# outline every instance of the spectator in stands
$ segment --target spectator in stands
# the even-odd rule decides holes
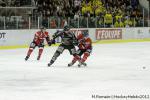
[[[81,4],[81,0],[74,0],[74,6],[73,4],[74,8],[73,6],[75,12],[78,12],[80,10]],[[69,0],[71,1],[73,0]]]
[[[6,2],[4,0],[0,0],[0,6],[5,7],[6,6]]]
[[[46,28],[48,28],[48,18],[46,17],[44,17],[42,21],[42,26]]]
[[[54,16],[50,21],[50,27],[53,28],[57,28],[56,18],[55,20]]]
[[[135,6],[136,8],[139,3],[139,1],[137,0],[131,0],[131,5],[134,10]]]
[[[104,17],[105,26],[107,27],[111,27],[111,26],[113,22],[113,18],[111,13],[109,12],[111,11],[107,11]]]
[[[61,20],[61,28],[64,28],[64,26],[68,25],[67,20],[66,18],[65,18]]]
[[[118,27],[116,28],[120,27],[118,28],[124,27],[124,24],[122,20],[123,19],[119,19],[115,22],[114,27]]]
[[[104,6],[103,5],[101,1],[102,0],[97,0],[93,1],[93,9],[95,13],[96,16],[98,16],[102,13],[105,12]]]

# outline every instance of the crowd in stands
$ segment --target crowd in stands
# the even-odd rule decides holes
[[[141,23],[139,22],[142,17],[142,13],[141,13],[139,4],[138,0],[83,0],[82,5],[82,15],[83,15],[87,17],[92,16],[97,16],[99,19],[99,25],[105,25],[105,27],[126,27],[137,26]]]
[[[37,0],[36,3],[36,4],[38,8],[38,12],[42,13],[44,17],[45,16],[58,16],[62,17],[63,15],[63,17],[68,16],[74,16],[74,15],[79,9],[81,3],[78,3],[82,1],[80,0]],[[75,3],[77,4],[74,4]]]
[[[50,16],[54,16],[66,18],[70,17],[75,19],[70,22],[71,23],[75,23],[76,19],[78,19],[80,16],[80,23],[83,24],[79,27],[86,27],[87,25],[87,17],[88,19],[88,23],[89,23],[88,27],[95,27],[95,20],[97,20],[97,27],[125,27],[140,26],[142,22],[141,20],[143,16],[142,17],[142,13],[140,10],[139,1],[137,0],[48,0],[42,1],[44,0],[38,0],[37,2],[38,12],[39,12],[45,16],[49,17]],[[55,21],[57,21],[56,19],[53,23],[57,26]],[[74,28],[75,26],[74,24],[74,26],[72,25]]]
[[[24,7],[31,7],[35,6],[35,4],[34,0],[0,0],[0,29],[23,29],[21,28],[25,29],[29,28],[29,25],[26,24],[30,23],[28,21],[29,18],[27,18],[29,14],[28,13],[29,11],[30,13],[32,9],[26,8],[28,9],[24,9]],[[17,8],[20,7],[22,8]]]
[[[34,4],[34,0],[0,0],[0,7],[18,7],[30,5]]]
[[[50,26],[53,28],[57,27],[58,26],[64,27],[63,26],[66,22],[66,21],[68,18],[69,17],[72,19],[75,15],[79,16],[79,13],[81,9],[81,1],[83,0],[36,0],[35,3],[36,1],[37,10],[34,11],[37,12],[41,15],[43,16],[43,20],[42,23],[45,24],[43,25],[47,27],[48,25],[47,20],[48,22],[48,17],[52,17],[51,18]],[[57,17],[62,18],[60,19],[61,21],[60,25],[57,24],[59,24],[58,21]]]
[[[82,29],[82,27],[92,27],[90,28],[97,27],[126,27],[141,26],[143,22],[142,17],[143,19],[143,15],[141,10],[140,9],[139,0],[0,0],[0,6],[4,7],[7,6],[18,6],[29,5],[33,5],[37,8],[33,11],[33,17],[35,13],[36,15],[42,18],[41,22],[43,26],[53,28],[63,27],[65,23],[69,23],[72,27],[78,27],[79,24]],[[79,23],[78,22],[79,19]]]

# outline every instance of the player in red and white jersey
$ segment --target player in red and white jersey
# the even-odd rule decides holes
[[[44,47],[44,40],[46,39],[47,42],[50,47],[51,43],[51,42],[49,34],[43,26],[42,28],[41,26],[40,31],[36,32],[34,36],[34,38],[30,45],[29,49],[27,53],[27,57],[26,55],[25,60],[28,60],[31,54],[35,48],[36,47],[40,48],[39,49],[37,60],[40,60],[40,58],[42,54]]]
[[[80,61],[79,62],[78,66],[80,67],[82,65],[86,66],[86,63],[85,62],[90,55],[92,51],[92,41],[90,37],[89,36],[88,31],[84,31],[83,33],[78,35],[77,37],[78,41],[78,47],[79,49],[77,51],[77,55],[73,58],[72,62],[68,64],[68,66],[72,66],[75,62],[76,64],[76,61]]]

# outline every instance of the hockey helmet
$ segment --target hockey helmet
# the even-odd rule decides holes
[[[88,30],[84,30],[82,33],[82,34],[84,37],[88,37],[89,35]]]

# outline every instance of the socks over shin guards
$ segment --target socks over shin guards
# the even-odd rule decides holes
[[[74,64],[76,61],[80,61],[81,59],[79,55],[75,55],[72,61]]]
[[[29,48],[27,55],[29,57],[33,51],[33,48]]]
[[[38,58],[39,60],[43,52],[43,48],[40,48],[39,51],[38,56]]]
[[[85,52],[82,59],[81,58],[81,62],[85,62],[89,56],[90,54],[87,52]]]

